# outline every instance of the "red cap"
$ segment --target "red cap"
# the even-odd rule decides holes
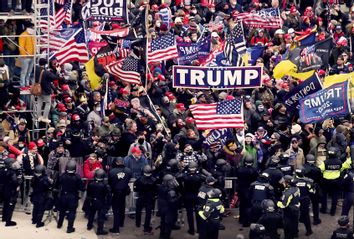
[[[28,146],[28,149],[31,150],[35,149],[37,146],[35,142],[31,141]]]
[[[79,121],[80,120],[80,116],[78,114],[74,114],[72,117],[72,121]]]
[[[139,147],[138,146],[134,146],[136,147],[133,147],[131,151],[133,155],[134,154],[137,153],[139,154],[140,153],[141,155],[141,151]]]
[[[290,13],[296,13],[297,11],[296,7],[294,6],[293,5],[290,9]]]
[[[64,92],[65,91],[69,90],[69,86],[66,84],[65,84],[61,86],[61,88]]]
[[[43,140],[44,139],[38,139],[37,142],[37,146],[40,147],[44,146],[45,144]]]
[[[169,100],[172,100],[176,98],[173,94],[172,92],[167,92],[166,91],[165,96],[167,96]]]
[[[184,109],[185,109],[185,107],[183,103],[177,103],[176,106],[176,108],[181,110]]]
[[[72,98],[71,97],[67,97],[64,99],[65,103],[71,103],[72,102]]]
[[[159,9],[158,5],[156,4],[155,4],[151,6],[151,10],[154,11],[158,11]]]
[[[120,94],[129,94],[129,90],[128,92],[125,88],[121,88],[119,91]]]
[[[195,120],[191,117],[187,117],[186,119],[186,123],[193,123],[194,121]]]
[[[115,86],[116,85],[115,81],[110,81],[109,83],[109,87]]]
[[[226,100],[231,100],[235,99],[235,97],[231,95],[227,95]]]
[[[326,72],[324,71],[326,70],[320,69],[318,72],[319,75],[325,75]]]

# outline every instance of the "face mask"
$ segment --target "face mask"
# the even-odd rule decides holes
[[[216,39],[212,39],[212,43],[215,44],[219,43],[218,42],[218,40]]]
[[[215,13],[215,9],[211,9],[210,11],[211,13]]]
[[[187,155],[190,156],[193,154],[193,151],[190,151],[186,152]]]
[[[143,144],[144,143],[144,139],[143,138],[139,138],[138,141],[139,144]]]

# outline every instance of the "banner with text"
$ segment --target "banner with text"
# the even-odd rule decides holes
[[[128,22],[127,5],[127,1],[125,0],[89,0],[86,5],[83,6],[82,11],[82,16],[84,20],[109,21],[118,21],[126,23]]]
[[[225,144],[228,139],[233,139],[234,137],[231,130],[227,128],[223,128],[225,129],[215,129],[210,131],[205,138],[205,139],[203,142],[204,146],[207,148],[211,146],[212,145],[215,147],[221,147]]]
[[[258,66],[246,67],[207,67],[181,66],[173,65],[173,86],[176,88],[183,88],[206,89],[212,88],[215,89],[223,89],[246,88],[251,88],[260,87],[261,85],[262,67]]]
[[[315,73],[314,75],[307,79],[303,82],[294,88],[289,92],[285,95],[284,100],[286,106],[289,112],[295,112],[300,108],[299,103],[299,101],[303,98],[320,90],[323,88],[321,82]]]
[[[301,123],[313,123],[320,122],[328,118],[333,117],[337,117],[347,115],[350,111],[349,107],[348,94],[348,81],[339,83],[310,95],[300,100],[300,108],[299,112]]]
[[[203,37],[197,42],[177,42],[177,48],[179,57],[178,60],[178,64],[185,65],[190,65],[193,60],[198,60],[201,62],[205,60],[209,55],[210,51],[210,38],[204,37]]]

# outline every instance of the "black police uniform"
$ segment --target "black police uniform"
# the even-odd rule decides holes
[[[267,180],[261,177],[259,177],[259,179],[255,182],[251,184],[248,198],[249,198],[251,205],[251,207],[248,212],[248,215],[251,223],[253,223],[257,222],[262,214],[262,209],[261,204],[263,200],[268,199],[274,199],[274,192],[273,187],[269,184]]]
[[[352,170],[348,172],[343,176],[342,184],[344,193],[344,199],[343,204],[342,211],[341,215],[345,215],[348,216],[351,207],[352,207],[354,199],[354,171]]]
[[[36,224],[37,227],[45,226],[42,220],[46,207],[45,209],[45,206],[49,196],[49,192],[51,188],[52,184],[52,182],[48,177],[48,176],[44,174],[40,176],[39,177],[35,176],[32,178],[31,185],[33,189],[31,196],[31,202],[33,203],[32,220],[32,224]]]
[[[218,239],[220,222],[221,215],[224,211],[224,208],[222,202],[219,198],[209,198],[206,203],[203,207],[203,209],[198,212],[199,217],[201,217],[201,227],[199,233],[199,239]]]
[[[300,197],[300,189],[295,186],[290,186],[285,189],[285,190],[281,199],[281,201],[278,201],[277,205],[278,207],[283,209],[283,213],[284,235],[284,239],[294,239],[296,236],[298,232],[299,207],[300,205],[299,201]]]
[[[337,229],[336,229],[333,233],[331,237],[331,239],[353,239],[353,231],[348,228],[344,228],[342,227]]]
[[[76,215],[76,211],[78,206],[79,195],[79,191],[84,191],[85,189],[84,184],[79,174],[66,172],[60,176],[58,181],[60,189],[59,204],[59,218],[57,227],[61,229],[65,216],[67,216],[68,223],[67,232],[69,233],[75,231],[73,226]]]
[[[109,185],[105,182],[103,180],[99,180],[95,179],[95,180],[89,183],[87,187],[87,198],[89,206],[88,209],[88,218],[87,229],[90,230],[92,229],[95,215],[97,211],[97,234],[99,235],[108,233],[103,231],[106,211],[106,205],[110,204],[111,191]]]
[[[171,232],[177,218],[177,212],[180,205],[180,201],[181,197],[175,187],[170,187],[169,185],[163,184],[158,187],[158,208],[160,215],[161,220],[160,229],[160,239],[170,239]]]
[[[297,176],[294,180],[294,184],[299,188],[300,192],[300,196],[299,200],[300,204],[300,216],[299,221],[303,223],[304,223],[306,230],[306,234],[307,236],[311,234],[312,234],[311,222],[310,217],[310,201],[311,203],[310,196],[312,194],[314,194],[313,182],[312,179],[307,178],[303,177],[299,177]]]
[[[281,195],[281,192],[283,188],[282,184],[283,178],[284,175],[280,169],[275,166],[270,166],[262,172],[269,174],[269,180],[270,186],[271,184],[274,189],[274,191],[276,199],[280,199]]]
[[[271,212],[267,211],[263,213],[263,214],[260,218],[257,223],[258,223],[264,226],[265,228],[265,236],[267,236],[267,238],[276,239],[280,239],[280,235],[278,233],[278,229],[283,227],[283,219],[281,214],[277,211],[273,211]]]
[[[123,165],[119,165],[114,168],[110,170],[108,179],[112,192],[112,206],[114,219],[113,222],[113,228],[109,230],[114,233],[119,233],[119,227],[124,227],[126,196],[130,194],[130,190],[129,183],[132,176],[131,170]]]
[[[321,190],[320,185],[322,177],[322,175],[321,171],[315,164],[305,163],[303,167],[304,172],[304,176],[313,180],[313,188],[314,186],[315,193],[310,194],[311,204],[312,204],[313,218],[313,224],[316,225],[320,223],[321,221],[319,217],[319,212],[320,192]]]
[[[239,222],[244,226],[248,226],[249,224],[248,214],[247,211],[250,207],[249,195],[250,185],[257,179],[258,175],[257,169],[251,165],[249,166],[242,166],[238,168],[236,173],[237,179],[237,190],[240,203],[239,206]]]
[[[204,177],[198,172],[200,171],[192,172],[188,170],[182,175],[181,179],[183,191],[183,202],[186,209],[187,215],[187,219],[189,228],[188,233],[192,235],[194,235],[195,231],[194,222],[194,212],[196,212],[196,208],[198,203],[198,197],[199,189],[204,181]]]
[[[155,200],[157,193],[157,181],[156,177],[143,175],[143,176],[139,177],[134,183],[134,192],[137,192],[136,211],[136,226],[140,228],[141,222],[141,217],[142,211],[145,207],[145,213],[144,232],[149,233],[152,231],[150,224],[153,208],[154,208]]]
[[[278,166],[278,167],[283,174],[284,176],[288,175],[292,176],[294,171],[292,166],[291,166],[286,163],[282,163],[280,162]]]
[[[17,200],[18,194],[18,190],[17,190],[21,183],[21,181],[17,176],[16,170],[15,170],[11,168],[12,166],[5,168],[3,178],[4,182],[2,196],[3,194],[3,204],[2,221],[6,222],[5,226],[12,226],[16,225],[16,223],[12,221],[11,222],[13,213]]]

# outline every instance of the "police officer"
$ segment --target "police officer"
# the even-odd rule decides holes
[[[250,227],[249,235],[249,239],[263,239],[267,238],[266,235],[266,231],[265,227],[261,224],[256,223],[252,223]]]
[[[260,218],[257,223],[262,224],[265,228],[265,236],[266,236],[273,239],[279,239],[280,237],[277,230],[283,227],[283,222],[281,214],[275,210],[275,205],[273,201],[268,199],[266,199],[262,201],[262,204],[263,214]]]
[[[105,235],[109,233],[104,230],[104,225],[106,209],[105,205],[109,204],[110,202],[111,191],[109,185],[104,182],[106,175],[103,169],[96,169],[94,177],[94,181],[88,184],[87,191],[87,198],[89,203],[88,212],[88,220],[87,229],[90,230],[93,228],[93,223],[96,212],[97,212],[97,230],[96,235]]]
[[[170,174],[166,174],[163,178],[163,183],[159,186],[158,191],[158,208],[160,215],[161,220],[160,229],[160,239],[170,239],[172,229],[177,219],[177,213],[179,206],[181,197],[176,189],[179,185],[175,177]]]
[[[352,207],[354,199],[354,166],[352,162],[351,167],[351,169],[344,174],[343,178],[342,183],[344,194],[344,199],[343,204],[342,211],[341,215],[345,215],[348,216],[351,207]]]
[[[121,157],[117,157],[114,161],[112,168],[109,173],[108,181],[112,191],[112,206],[114,219],[113,222],[113,227],[109,231],[112,233],[120,233],[119,227],[124,227],[125,212],[126,196],[130,194],[129,182],[132,176],[131,170],[124,165],[124,159]]]
[[[348,216],[342,216],[338,219],[338,223],[340,227],[333,232],[331,239],[353,239],[353,231],[349,229],[349,220]]]
[[[223,159],[217,159],[215,166],[215,168],[212,172],[213,177],[216,179],[217,179],[217,181],[214,186],[222,191],[222,201],[226,204],[227,204],[227,200],[226,195],[227,197],[225,190],[225,176],[230,172],[231,168],[230,164],[225,160]]]
[[[188,165],[186,170],[181,177],[182,186],[183,190],[183,199],[184,205],[186,209],[187,215],[187,219],[189,228],[188,232],[191,236],[195,234],[194,219],[194,212],[196,211],[196,207],[198,203],[198,195],[199,189],[204,181],[204,177],[199,173],[198,169],[198,165],[196,162],[192,161]]]
[[[262,173],[255,182],[251,184],[249,194],[249,199],[251,204],[251,208],[249,210],[249,218],[251,223],[256,223],[259,219],[262,214],[262,208],[261,204],[263,200],[268,199],[274,199],[274,191],[273,187],[269,184],[269,174],[265,173]]]
[[[336,207],[340,190],[341,171],[350,167],[350,157],[343,163],[338,157],[338,150],[334,147],[330,147],[327,152],[328,158],[318,166],[321,170],[323,178],[323,195],[321,205],[321,212],[326,214],[327,210],[327,194],[331,195],[332,199],[330,214],[334,216],[336,211]]]
[[[257,179],[258,175],[257,169],[253,166],[254,161],[253,160],[252,156],[246,154],[244,162],[244,165],[238,168],[236,173],[237,179],[237,190],[240,203],[239,208],[239,223],[243,225],[244,226],[249,226],[248,214],[247,213],[248,208],[250,208],[250,204],[248,196],[250,185]]]
[[[134,190],[137,194],[136,209],[136,227],[140,227],[141,223],[141,219],[142,209],[146,208],[145,209],[145,213],[144,234],[147,235],[152,235],[152,228],[150,225],[151,218],[153,207],[154,209],[155,200],[157,192],[157,182],[156,178],[152,176],[153,171],[150,165],[145,165],[143,171],[143,176],[139,177],[134,183]]]
[[[16,226],[17,224],[16,222],[12,221],[12,217],[13,213],[17,200],[19,188],[21,181],[17,176],[17,174],[14,168],[15,160],[16,159],[8,158],[4,160],[5,168],[4,175],[3,179],[4,181],[3,190],[3,204],[2,221],[6,222],[5,226]]]
[[[311,154],[307,154],[309,155],[306,155],[306,161],[303,167],[304,172],[304,176],[313,180],[313,185],[315,193],[310,194],[311,204],[312,204],[313,216],[313,225],[317,225],[321,223],[321,221],[319,217],[319,211],[320,191],[320,186],[319,186],[321,182],[322,176],[321,170],[315,165],[315,156]]]
[[[283,174],[281,170],[277,167],[279,162],[279,158],[276,156],[272,156],[270,159],[268,166],[269,167],[262,172],[268,173],[270,177],[269,182],[273,187],[274,188],[275,196],[278,199],[280,199],[282,190],[283,188]]]
[[[304,223],[306,230],[306,236],[310,236],[313,232],[312,231],[310,217],[310,195],[315,193],[313,186],[313,182],[312,179],[311,179],[304,177],[304,169],[302,167],[295,169],[295,174],[294,185],[299,188],[300,192],[300,216],[299,221],[303,223]]]
[[[300,191],[293,182],[293,177],[287,174],[284,178],[284,183],[285,189],[282,196],[281,200],[276,204],[279,208],[283,209],[283,215],[284,235],[284,239],[293,239],[297,236],[298,232],[299,207],[300,205],[299,201],[300,197]]]
[[[206,202],[208,198],[208,194],[213,188],[214,190],[214,185],[217,180],[213,177],[211,176],[207,176],[205,180],[205,182],[200,188],[197,197],[197,210],[198,212],[202,209]],[[199,216],[197,216],[197,226],[199,232],[200,230],[200,225],[201,221]]]
[[[199,239],[216,239],[218,238],[219,230],[220,219],[222,214],[224,211],[224,207],[220,198],[222,194],[222,192],[217,188],[215,188],[208,193],[208,197],[209,197],[206,203],[203,207],[198,213],[201,219],[201,227],[199,231]]]
[[[45,204],[48,198],[48,195],[53,181],[46,175],[46,171],[45,166],[41,165],[37,165],[34,170],[34,177],[32,178],[31,185],[33,189],[31,196],[31,202],[33,203],[32,220],[32,224],[36,224],[37,228],[45,226],[42,220],[45,210]]]
[[[288,175],[292,176],[294,171],[293,167],[289,165],[289,158],[290,158],[289,154],[285,153],[282,153],[279,157],[279,163],[278,168],[280,169],[284,176],[287,175]]]
[[[76,162],[73,160],[68,160],[65,173],[60,176],[58,182],[60,191],[59,202],[59,219],[57,224],[57,228],[61,228],[65,217],[68,219],[67,233],[71,233],[75,231],[74,224],[76,214],[76,210],[78,206],[79,195],[79,191],[85,191],[84,184],[79,174],[76,173]]]

